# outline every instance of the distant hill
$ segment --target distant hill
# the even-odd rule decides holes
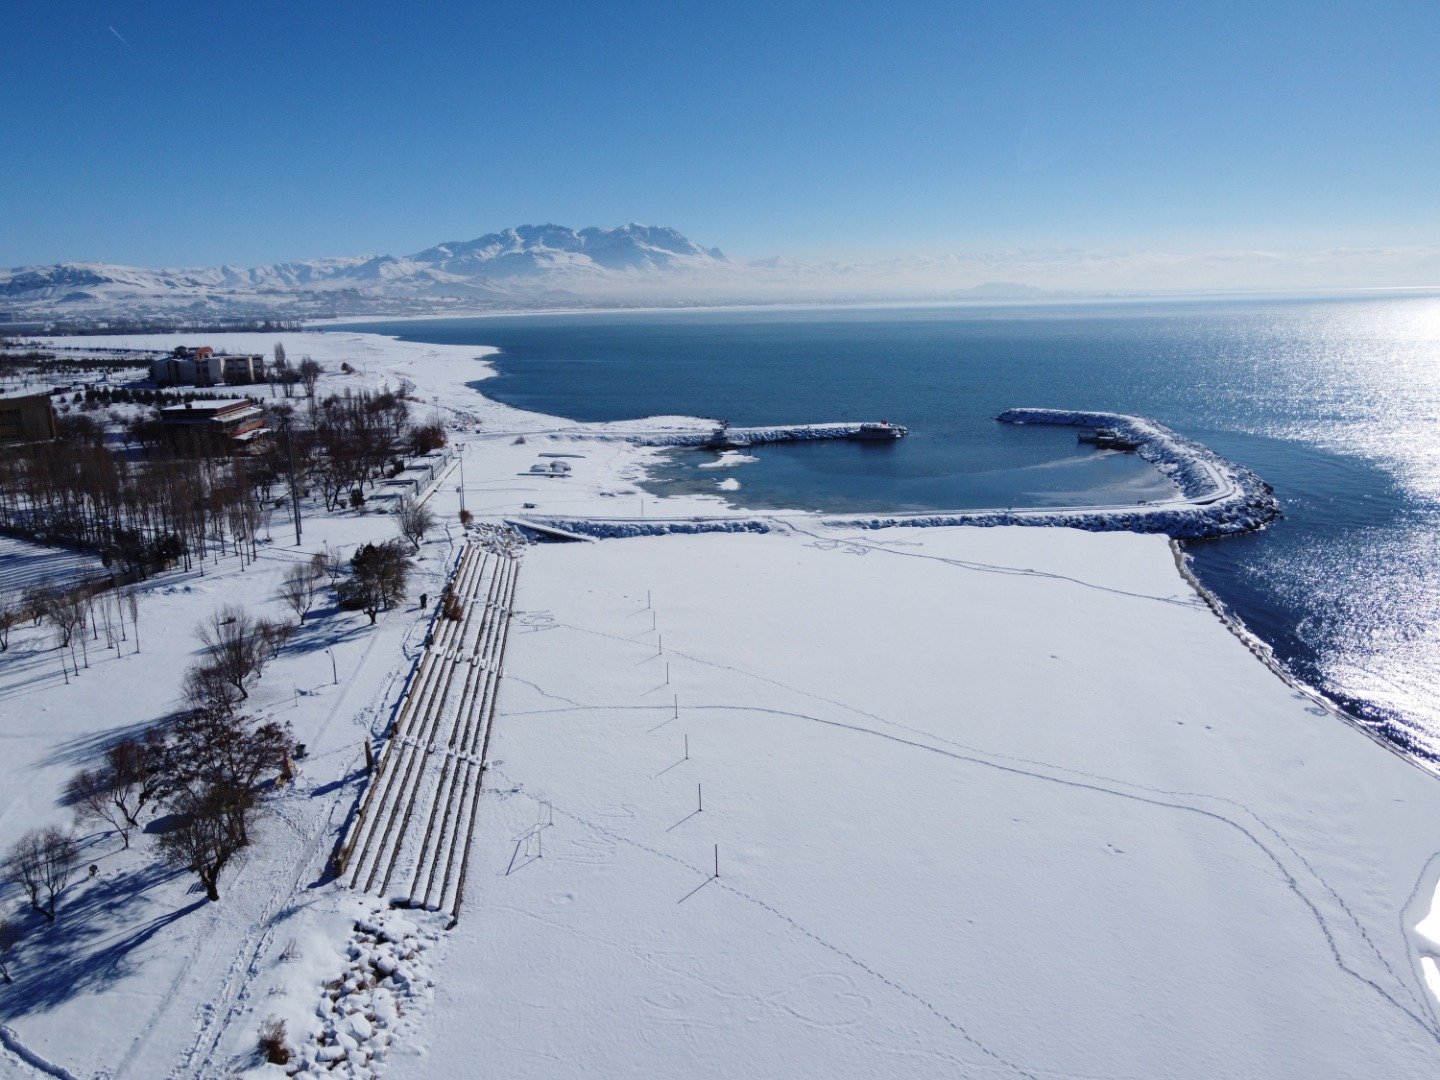
[[[73,262],[0,271],[0,311],[13,317],[58,318],[108,314],[207,317],[278,315],[293,317],[459,312],[499,308],[821,299],[888,299],[900,297],[1003,298],[1045,295],[1027,286],[955,280],[965,270],[951,260],[909,259],[860,266],[803,264],[780,258],[742,264],[729,261],[719,249],[702,247],[673,228],[631,224],[612,228],[524,225],[470,239],[443,242],[411,255],[364,255],[280,263],[248,268],[225,265],[205,268],[149,269],[90,262]]]

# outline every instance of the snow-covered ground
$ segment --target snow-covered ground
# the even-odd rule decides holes
[[[104,570],[99,559],[81,552],[31,543],[0,534],[0,591],[8,595],[14,595],[51,581],[83,579],[92,576],[103,576]]]
[[[22,946],[0,998],[0,1076],[279,1076],[253,1050],[261,1023],[281,1018],[312,1075],[411,1077],[1434,1076],[1440,1028],[1421,965],[1435,966],[1440,784],[1279,681],[1191,592],[1162,537],[1019,528],[844,529],[792,513],[767,517],[768,534],[672,536],[530,547],[519,573],[461,917],[397,910],[328,878],[325,865],[363,790],[361,741],[384,730],[429,628],[412,603],[379,619],[322,610],[253,691],[257,710],[290,722],[309,749],[298,782],[274,799],[261,842],[223,875],[218,905],[156,865],[149,839],[125,854],[112,836],[86,840],[99,872],[63,898],[60,922]],[[429,499],[451,525],[424,547],[416,589],[432,593],[460,550],[459,503],[483,517],[683,518],[728,512],[714,496],[656,499],[637,485],[652,454],[636,437],[705,430],[709,422],[676,418],[589,426],[501,407],[464,385],[487,373],[478,351],[341,333],[280,335],[292,360],[310,353],[330,369],[321,390],[413,380],[416,397],[443,416],[460,453]],[[139,652],[92,650],[91,666],[66,686],[40,632],[20,628],[0,661],[0,846],[34,824],[65,821],[60,786],[107,743],[173,708],[197,623],[224,601],[279,615],[274,592],[286,565],[326,542],[343,548],[394,533],[386,515],[345,513],[310,517],[300,549],[279,514],[258,563],[242,571],[232,558],[144,586]],[[208,336],[213,345],[268,352],[276,335]],[[572,467],[561,477],[530,472],[557,459]]]
[[[464,1075],[469,1061],[495,1076],[1264,1076],[1433,1076],[1440,1028],[1418,968],[1407,907],[1433,887],[1440,791],[1434,779],[1315,708],[1258,664],[1178,577],[1161,538],[1038,530],[895,530],[849,536],[716,536],[538,547],[529,553],[491,750],[494,803],[472,867],[471,912],[454,932],[411,1075]],[[553,820],[529,859],[518,838]]]

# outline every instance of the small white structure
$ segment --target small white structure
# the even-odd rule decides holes
[[[552,461],[548,463],[534,463],[528,471],[533,474],[561,477],[571,474],[571,468],[568,463],[561,461]]]

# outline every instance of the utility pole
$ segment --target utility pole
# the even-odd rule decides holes
[[[285,436],[288,463],[290,487],[292,499],[292,513],[295,527],[297,548],[301,543],[302,531],[298,488],[295,471],[291,433],[291,418],[287,416],[282,419],[282,426]]]

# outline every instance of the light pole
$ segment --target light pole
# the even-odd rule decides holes
[[[462,443],[459,450],[460,483],[457,488],[459,494],[460,508],[462,514],[465,510],[465,504],[464,500],[465,490],[464,465],[464,460],[466,445]]]
[[[335,656],[332,648],[327,647],[325,651],[330,657],[332,665],[332,685],[338,685],[338,676]]]

